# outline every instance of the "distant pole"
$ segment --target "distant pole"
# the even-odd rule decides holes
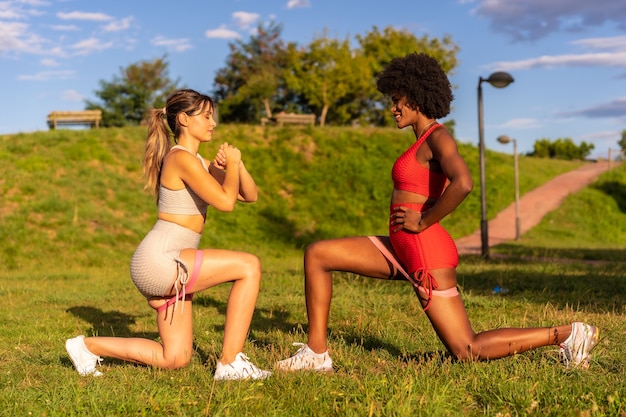
[[[486,201],[485,158],[484,130],[483,125],[483,110],[482,89],[481,84],[483,79],[479,77],[478,92],[478,118],[479,140],[479,160],[480,182],[481,215],[480,225],[481,235],[481,256],[485,258],[489,258],[488,232],[487,211]]]
[[[517,145],[516,139],[513,139],[514,155],[514,168],[515,190],[515,195],[516,231],[515,240],[519,240],[521,235],[520,213],[519,202],[520,197],[519,194],[519,171]]]
[[[478,119],[479,141],[479,162],[480,170],[481,204],[481,222],[480,226],[481,234],[481,256],[487,260],[489,257],[488,229],[486,196],[485,163],[485,151],[484,136],[483,117],[482,82],[485,81],[497,88],[504,88],[514,81],[513,77],[509,74],[505,72],[494,72],[486,79],[479,77],[477,96],[478,96]]]
[[[519,173],[518,160],[517,143],[516,139],[512,139],[506,135],[502,135],[497,138],[497,141],[503,144],[513,143],[514,155],[514,177],[515,199],[515,240],[519,240],[521,233],[520,213],[519,202]]]

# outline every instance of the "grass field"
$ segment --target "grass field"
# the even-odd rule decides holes
[[[519,241],[499,246],[493,252],[508,256],[487,261],[471,256],[461,258],[458,282],[475,331],[514,326],[545,326],[583,320],[600,326],[601,336],[588,371],[562,369],[556,348],[545,348],[493,362],[456,363],[447,356],[408,285],[370,280],[349,274],[336,274],[329,340],[336,371],[332,375],[278,373],[266,381],[213,383],[214,364],[220,351],[228,284],[197,295],[194,299],[195,353],[191,366],[177,371],[166,371],[105,359],[102,378],[81,378],[73,369],[62,343],[76,334],[158,338],[153,313],[129,279],[128,264],[134,248],[155,221],[154,203],[142,190],[140,163],[143,144],[143,128],[45,132],[0,136],[0,262],[0,318],[0,416],[125,416],[129,415],[216,416],[514,416],[626,416],[626,321],[625,317],[626,167],[620,166],[572,197]],[[220,127],[219,137],[237,144],[258,183],[261,199],[254,205],[239,205],[233,214],[210,213],[201,245],[246,250],[258,255],[264,264],[262,288],[245,351],[254,361],[266,369],[296,350],[290,344],[307,340],[302,277],[302,248],[313,240],[344,235],[384,233],[389,189],[389,169],[395,157],[412,142],[410,135],[390,129]],[[511,203],[513,174],[510,154],[487,153],[490,217]],[[529,175],[519,182],[523,193],[580,163],[521,158],[520,164]],[[478,189],[444,223],[456,238],[474,231],[480,222]],[[477,175],[477,150],[468,144],[459,145],[473,173]],[[491,293],[497,284],[510,290],[502,296]],[[211,145],[200,151],[208,156],[215,147]]]

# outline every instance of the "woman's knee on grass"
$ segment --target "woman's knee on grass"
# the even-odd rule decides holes
[[[173,355],[164,356],[162,364],[162,368],[167,369],[174,370],[184,368],[188,366],[191,362],[192,355],[190,351],[185,349],[180,351]]]
[[[458,339],[452,342],[444,342],[450,354],[456,358],[461,361],[481,360],[486,359],[481,356],[481,351],[480,346],[477,345],[473,339],[463,339]]]

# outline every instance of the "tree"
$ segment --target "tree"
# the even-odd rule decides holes
[[[285,75],[289,88],[302,95],[310,107],[319,112],[320,125],[324,127],[329,110],[343,99],[354,95],[368,86],[370,74],[367,62],[362,56],[351,52],[349,40],[340,41],[322,36],[312,41],[307,50],[302,51],[291,48],[289,71]],[[347,120],[343,120],[344,125]]]
[[[220,104],[220,117],[225,121],[253,122],[260,119],[262,112],[268,117],[272,117],[274,108],[282,108],[281,103],[288,94],[285,90],[283,74],[287,64],[287,51],[284,43],[280,37],[282,26],[271,21],[266,28],[259,22],[256,35],[252,35],[247,42],[237,41],[229,45],[230,51],[225,67],[218,70],[214,83],[214,90],[216,98]]]
[[[266,26],[259,24],[256,34],[247,41],[237,41],[229,45],[230,51],[225,68],[218,70],[214,83],[214,93],[220,105],[220,119],[225,122],[258,122],[262,115],[269,117],[277,110],[317,113],[322,125],[326,123],[341,124],[355,123],[380,125],[393,123],[387,100],[376,89],[376,74],[393,58],[413,52],[425,52],[438,59],[446,73],[452,73],[457,64],[456,55],[459,49],[448,36],[442,39],[416,38],[412,33],[388,27],[382,33],[376,28],[364,36],[357,36],[361,48],[351,49],[349,40],[330,39],[324,34],[305,47],[300,47],[295,43],[284,43],[280,38],[281,26],[273,22]]]
[[[120,69],[120,76],[114,76],[112,81],[100,81],[101,89],[95,92],[101,102],[86,101],[86,109],[102,109],[102,126],[108,127],[134,125],[139,125],[144,118],[147,109],[164,106],[167,96],[178,88],[177,81],[170,80],[168,73],[168,63],[164,57],[149,61],[142,61],[132,64],[125,68]]]
[[[532,156],[540,158],[552,158],[551,151],[551,143],[549,139],[543,138],[542,139],[536,140],[533,146],[533,152],[529,153],[529,156]]]
[[[537,140],[534,145],[534,151],[528,155],[530,156],[565,160],[584,160],[591,152],[595,146],[591,143],[582,142],[579,146],[575,145],[571,138],[559,138],[553,142],[548,139],[542,138],[544,139]]]
[[[620,147],[622,152],[626,152],[626,130],[623,130],[622,133],[621,140],[617,142]]]
[[[404,56],[413,52],[421,52],[426,53],[438,60],[444,71],[448,74],[452,74],[457,65],[457,54],[459,49],[450,36],[446,36],[442,39],[430,38],[425,35],[420,38],[405,30],[398,30],[388,25],[381,33],[375,25],[372,30],[364,36],[356,35],[360,48],[360,53],[369,59],[371,73],[369,86],[364,92],[366,97],[364,97],[363,108],[368,109],[370,121],[375,124],[393,124],[393,118],[388,110],[389,104],[387,98],[383,97],[376,89],[376,75],[394,58]]]

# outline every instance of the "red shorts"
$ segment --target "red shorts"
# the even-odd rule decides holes
[[[415,290],[424,295],[427,301],[424,310],[428,309],[433,295],[438,293],[438,284],[430,271],[434,269],[449,268],[456,268],[458,264],[458,252],[454,241],[447,231],[437,222],[420,233],[414,233],[403,230],[396,232],[392,231],[398,226],[391,224],[390,216],[389,237],[396,256],[401,265],[408,274],[408,279],[413,283]],[[424,204],[392,204],[390,208],[391,213],[395,207],[403,206],[420,212],[424,209]],[[449,293],[454,296],[459,293],[455,289]]]
[[[448,268],[456,268],[458,265],[458,252],[454,241],[447,231],[438,223],[433,224],[423,231],[419,233],[414,233],[401,230],[397,232],[392,232],[396,225],[392,225],[390,218],[389,231],[389,236],[396,255],[401,263],[405,268],[407,272],[414,276],[416,272],[424,272],[431,269]],[[396,207],[402,206],[422,212],[423,204],[392,204],[391,211]]]

